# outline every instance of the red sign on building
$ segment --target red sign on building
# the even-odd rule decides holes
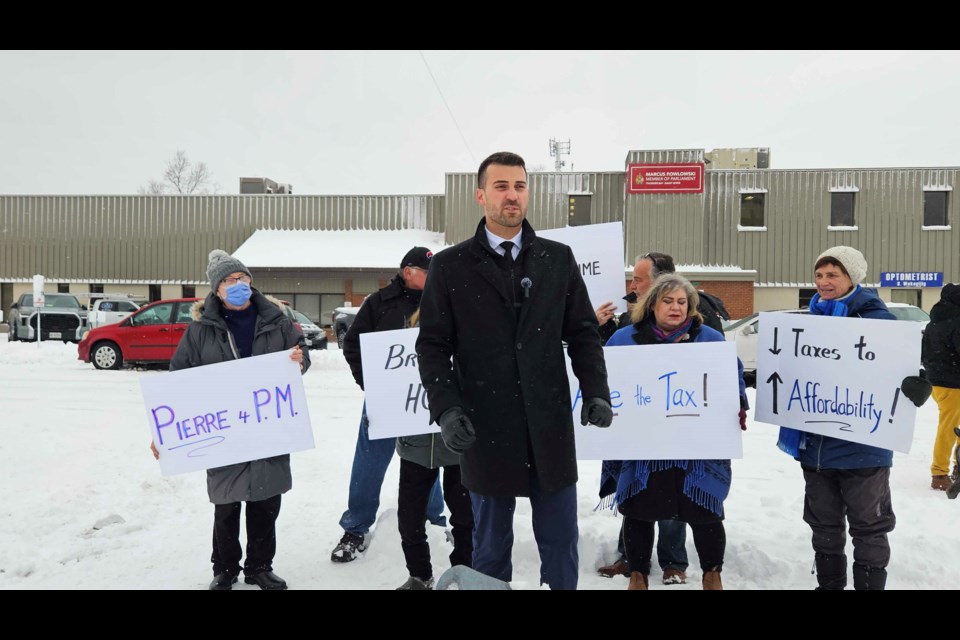
[[[628,178],[627,185],[628,193],[634,194],[645,193],[703,193],[704,185],[704,163],[679,163],[675,164],[628,164]]]

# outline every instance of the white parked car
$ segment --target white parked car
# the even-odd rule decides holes
[[[128,299],[100,298],[93,303],[88,315],[88,324],[91,329],[119,322],[129,316],[140,308],[140,305]]]
[[[747,386],[755,386],[758,346],[759,314],[755,313],[747,317],[730,323],[724,329],[725,340],[736,342],[737,355],[743,363],[744,371],[744,378]],[[924,328],[929,321],[929,315],[924,311],[916,306],[902,303],[887,302],[886,305],[893,315],[899,320],[921,322]],[[775,312],[794,313],[809,313],[808,309],[793,309]]]

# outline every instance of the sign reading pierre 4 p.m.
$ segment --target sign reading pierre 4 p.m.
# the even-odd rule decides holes
[[[880,287],[904,288],[943,287],[943,272],[881,272]]]

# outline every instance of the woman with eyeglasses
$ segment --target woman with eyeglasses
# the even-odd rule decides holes
[[[725,553],[724,502],[730,489],[732,474],[730,460],[623,460],[617,477],[614,504],[624,517],[623,537],[630,574],[629,590],[647,590],[655,537],[655,525],[658,521],[675,520],[688,523],[691,527],[703,574],[702,583],[704,590],[722,590],[721,573]],[[705,325],[697,308],[699,299],[697,290],[682,276],[668,273],[658,277],[643,298],[632,310],[633,324],[617,331],[605,345],[609,347],[618,346],[724,342],[722,334]],[[746,429],[746,397],[741,365],[738,359],[739,419],[741,429]]]
[[[218,248],[210,253],[207,269],[211,292],[204,300],[195,304],[192,310],[194,321],[188,328],[170,364],[171,371],[218,363],[252,356],[290,350],[290,359],[299,363],[302,373],[311,365],[308,353],[299,347],[301,334],[282,311],[280,302],[265,296],[251,286],[253,276],[243,263]],[[246,583],[256,585],[265,590],[285,590],[286,582],[274,574],[272,564],[276,549],[275,523],[280,510],[281,496],[293,486],[289,454],[206,470],[209,500],[215,505],[212,558],[214,578],[208,589],[229,591],[240,575],[242,552],[239,540],[241,502],[246,502],[247,556],[243,568]],[[155,458],[159,457],[158,450],[150,443]]]

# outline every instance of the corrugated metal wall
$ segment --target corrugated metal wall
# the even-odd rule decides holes
[[[707,173],[705,228],[713,232],[706,244],[708,264],[737,265],[746,269],[757,269],[761,283],[812,284],[812,265],[818,255],[828,247],[842,244],[856,247],[864,253],[869,265],[867,283],[878,284],[880,271],[944,271],[946,281],[960,280],[960,227],[949,230],[926,230],[922,229],[924,186],[956,186],[958,169],[859,169],[855,170],[786,170],[716,171]],[[766,231],[738,231],[740,199],[740,189],[766,189],[765,218]],[[831,188],[859,188],[855,197],[855,230],[830,230]],[[948,198],[948,219],[957,225],[960,211],[954,191]]]
[[[207,254],[213,247],[232,252],[257,229],[324,230],[368,229],[372,230],[419,229],[444,232],[444,197],[440,195],[390,196],[329,196],[224,195],[218,196],[0,196],[0,280],[29,277],[39,272],[49,278],[157,280],[203,280]]]
[[[530,194],[527,218],[534,229],[547,229],[567,226],[568,214],[568,194],[591,193],[591,223],[615,222],[623,220],[625,174],[621,172],[576,173],[572,172],[532,172],[528,175]],[[445,241],[449,244],[455,244],[473,236],[477,225],[483,214],[481,208],[475,201],[476,173],[446,174],[446,209],[447,215]]]
[[[624,231],[625,235],[625,259],[630,264],[637,255],[651,251],[657,251],[670,254],[678,264],[707,264],[704,244],[707,231],[704,213],[704,194],[666,194],[626,194]],[[632,151],[627,155],[626,164],[643,163],[700,163],[704,161],[702,148],[658,151]]]

